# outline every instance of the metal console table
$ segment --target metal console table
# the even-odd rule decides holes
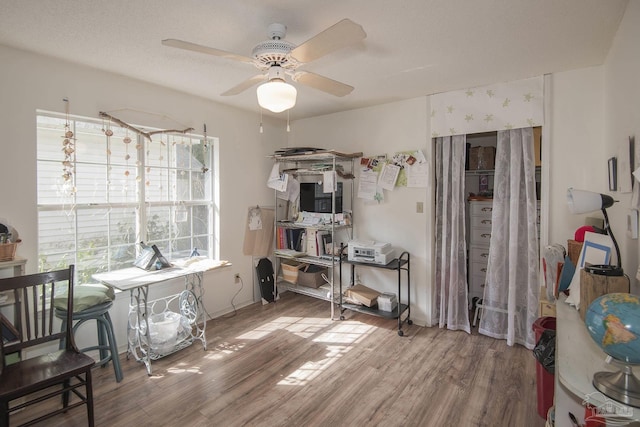
[[[130,299],[127,330],[127,340],[128,344],[127,357],[131,354],[137,361],[145,364],[148,374],[152,374],[151,361],[166,356],[189,346],[196,340],[200,340],[206,351],[206,317],[204,313],[202,299],[203,294],[202,283],[204,272],[232,265],[226,261],[201,260],[184,267],[174,267],[153,271],[146,271],[135,267],[92,275],[95,279],[106,285],[121,291],[130,291]],[[189,326],[186,335],[178,338],[172,342],[158,344],[152,341],[150,322],[151,316],[165,313],[169,311],[170,306],[178,308],[181,319],[187,319]],[[185,290],[180,293],[149,301],[149,286],[178,278],[185,278]]]

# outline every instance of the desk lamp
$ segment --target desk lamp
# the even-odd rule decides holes
[[[621,265],[621,259],[619,247],[611,229],[606,209],[610,207],[615,203],[614,199],[610,196],[594,192],[569,188],[567,192],[567,201],[571,214],[580,214],[593,212],[599,210],[603,212],[605,229],[612,240],[616,251],[617,259],[617,266],[607,265],[593,265],[588,267],[589,272],[596,274],[611,276],[623,276],[624,274]]]

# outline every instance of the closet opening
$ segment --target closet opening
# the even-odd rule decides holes
[[[463,324],[466,316],[483,334],[532,347],[531,324],[537,315],[539,289],[541,174],[541,127],[536,127],[435,138],[437,187],[436,192],[436,280],[436,311],[440,316],[440,325]],[[464,251],[447,250],[446,239],[452,240],[465,247]],[[463,302],[468,313],[462,313]],[[459,326],[454,329],[468,329]]]

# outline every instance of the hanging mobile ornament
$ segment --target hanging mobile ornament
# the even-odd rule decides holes
[[[160,142],[161,142],[159,149],[160,147],[160,156],[159,154],[160,167],[158,168],[159,174],[159,179],[158,188],[160,192],[160,199],[163,200],[163,196],[162,192],[163,188],[162,166],[162,162],[164,158],[163,153],[162,155],[164,148],[162,147],[167,147],[169,144],[169,135],[167,135],[167,140],[166,144],[161,138]]]
[[[109,117],[109,121],[107,123],[106,129],[104,129],[104,121],[103,124],[103,132],[107,138],[107,156],[110,157],[112,153],[111,149],[111,145],[110,138],[113,134],[113,132],[110,127],[111,125],[111,120]],[[110,168],[109,166],[109,170],[111,170]]]
[[[110,117],[107,126],[107,128],[104,133],[105,133],[106,136],[109,137],[113,136],[113,132],[110,128],[111,124],[111,119]]]
[[[188,146],[189,150],[189,154],[191,155],[192,151],[192,142],[190,137]],[[182,176],[185,176],[186,173],[184,169],[183,168],[180,172],[181,177]],[[184,146],[186,144],[183,137],[181,137],[181,145],[183,145]]]
[[[207,123],[203,124],[204,133],[204,137],[203,146],[204,150],[206,151],[208,148],[207,131],[206,124]]]
[[[123,138],[123,142],[125,145],[125,156],[126,168],[124,174],[127,178],[130,174],[129,167],[129,162],[130,156],[128,150],[128,148],[131,142],[131,139],[128,134],[128,129],[127,129],[125,137]]]
[[[152,139],[148,137],[145,158],[148,163],[149,162],[150,156],[151,147]],[[151,186],[150,185],[150,181],[149,177],[150,175],[151,167],[147,165],[146,169],[145,178],[146,176],[145,185],[147,187]]]
[[[65,131],[63,138],[63,146],[62,150],[64,154],[63,167],[63,172],[62,177],[64,181],[68,182],[72,180],[74,171],[73,167],[75,148],[75,139],[73,138],[74,134],[70,127],[69,116],[69,102],[67,98],[64,98],[65,106],[65,123],[64,127]]]
[[[203,125],[204,129],[204,143],[203,148],[205,152],[207,151],[208,147],[207,132],[206,127],[206,123]],[[203,165],[201,169],[202,173],[204,174],[209,170],[206,166],[206,160],[208,156],[204,155]]]

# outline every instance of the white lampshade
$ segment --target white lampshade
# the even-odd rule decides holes
[[[569,188],[567,192],[567,201],[571,214],[579,214],[592,212],[613,206],[613,199],[609,196],[594,192]]]
[[[275,79],[260,85],[257,89],[258,102],[261,107],[269,110],[275,113],[279,113],[294,107],[296,102],[297,91],[295,87],[279,79]]]

